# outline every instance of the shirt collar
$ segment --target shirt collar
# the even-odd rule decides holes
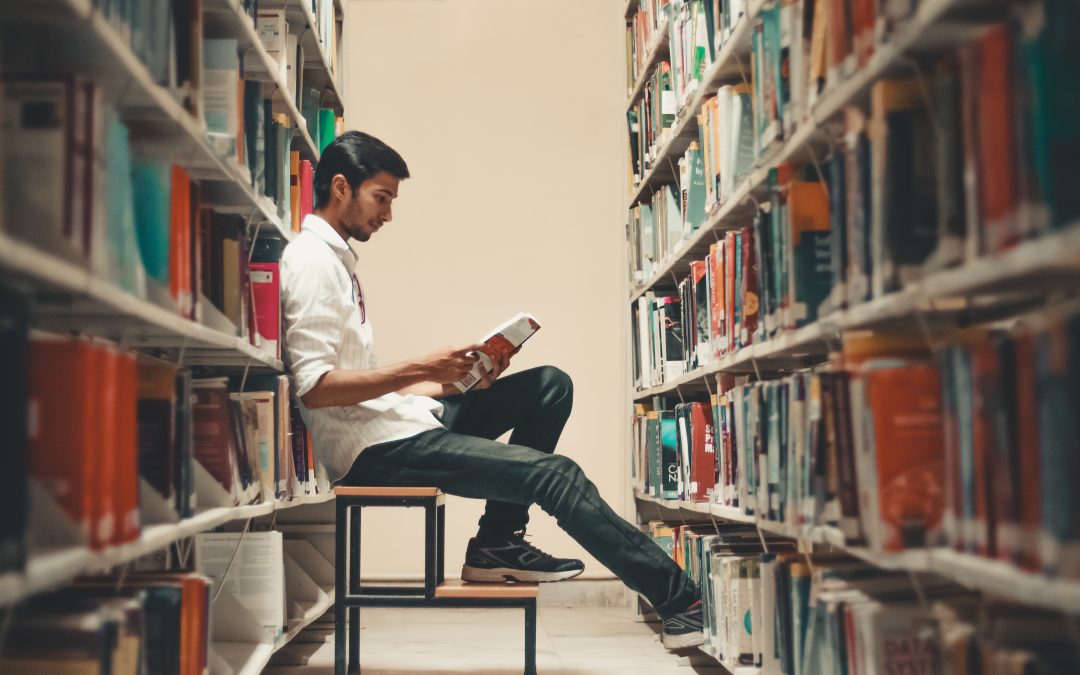
[[[356,254],[348,244],[334,229],[329,223],[319,216],[313,213],[305,216],[302,225],[302,231],[308,231],[326,243],[336,255],[344,261],[356,264]]]

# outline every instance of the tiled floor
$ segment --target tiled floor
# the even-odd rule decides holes
[[[474,675],[519,675],[523,667],[523,612],[519,610],[461,609],[372,609],[361,612],[361,662],[363,675],[439,675],[467,673]],[[573,608],[541,606],[538,610],[537,661],[539,675],[637,675],[694,674],[724,675],[726,671],[695,650],[680,655],[665,651],[653,626],[635,621],[631,609],[624,607],[595,607]],[[265,673],[273,675],[328,675],[333,673],[332,613],[280,652]]]

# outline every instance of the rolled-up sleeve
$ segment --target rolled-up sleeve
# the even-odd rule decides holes
[[[287,250],[281,265],[282,291],[282,307],[285,330],[285,345],[296,395],[303,396],[315,386],[323,375],[337,367],[346,319],[351,308],[346,301],[347,289],[343,289],[333,270],[324,265],[305,264],[289,256]]]

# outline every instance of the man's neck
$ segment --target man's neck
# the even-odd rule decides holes
[[[350,235],[345,231],[341,223],[340,218],[331,213],[327,208],[320,210],[315,210],[311,213],[321,218],[341,237],[344,242],[348,243],[350,239]]]

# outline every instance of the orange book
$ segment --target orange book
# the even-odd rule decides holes
[[[735,332],[735,297],[737,290],[735,286],[735,268],[739,264],[735,257],[736,245],[736,231],[728,231],[725,236],[725,263],[724,277],[726,310],[725,311],[726,328],[725,328],[727,352],[734,352],[737,342]]]
[[[290,152],[290,190],[291,230],[295,232],[299,232],[301,219],[300,208],[300,187],[299,180],[300,164],[299,151],[294,150]]]
[[[720,247],[718,243],[712,243],[706,261],[709,271],[711,285],[709,289],[710,313],[710,333],[713,357],[721,353],[720,345],[720,333],[722,297],[722,266],[720,262]]]
[[[39,482],[76,524],[89,542],[91,531],[91,522],[98,493],[96,470],[99,465],[96,443],[100,421],[96,416],[100,394],[95,377],[95,347],[86,341],[65,339],[32,339],[29,348],[28,371],[29,449],[28,456],[30,476]]]
[[[887,551],[898,551],[936,541],[944,512],[944,451],[940,378],[936,366],[927,362],[910,362],[897,366],[894,359],[867,362],[860,370],[865,403],[872,421],[866,431],[876,470],[875,485],[859,484],[861,516],[875,549]]]
[[[1013,76],[1015,53],[1012,35],[1007,25],[1000,24],[990,28],[978,42],[978,102],[975,108],[978,118],[976,126],[980,209],[983,219],[985,253],[999,251],[1016,244],[1020,240],[1017,229],[1018,181],[1015,170],[1018,159],[1014,131],[1016,127],[1014,98],[1017,94]]]
[[[170,292],[180,313],[186,317],[190,314],[193,300],[191,294],[191,204],[191,181],[184,168],[174,165],[172,169],[172,183],[170,207],[170,268],[169,272]]]
[[[831,288],[832,278],[827,265],[821,265],[821,259],[828,260],[830,231],[831,227],[828,190],[824,182],[793,181],[788,184],[786,200],[790,239],[788,243],[791,266],[789,283],[791,303],[785,313],[785,328],[794,328],[817,319],[819,307],[828,295]]]
[[[315,470],[313,452],[313,447],[310,429],[305,428],[305,452],[307,461],[307,465],[309,474],[309,478],[312,482],[312,491],[314,491],[316,486],[315,479]]]
[[[141,522],[139,506],[138,455],[138,365],[134,355],[114,349],[116,377],[116,463],[116,543],[125,543],[138,539],[141,531]]]

